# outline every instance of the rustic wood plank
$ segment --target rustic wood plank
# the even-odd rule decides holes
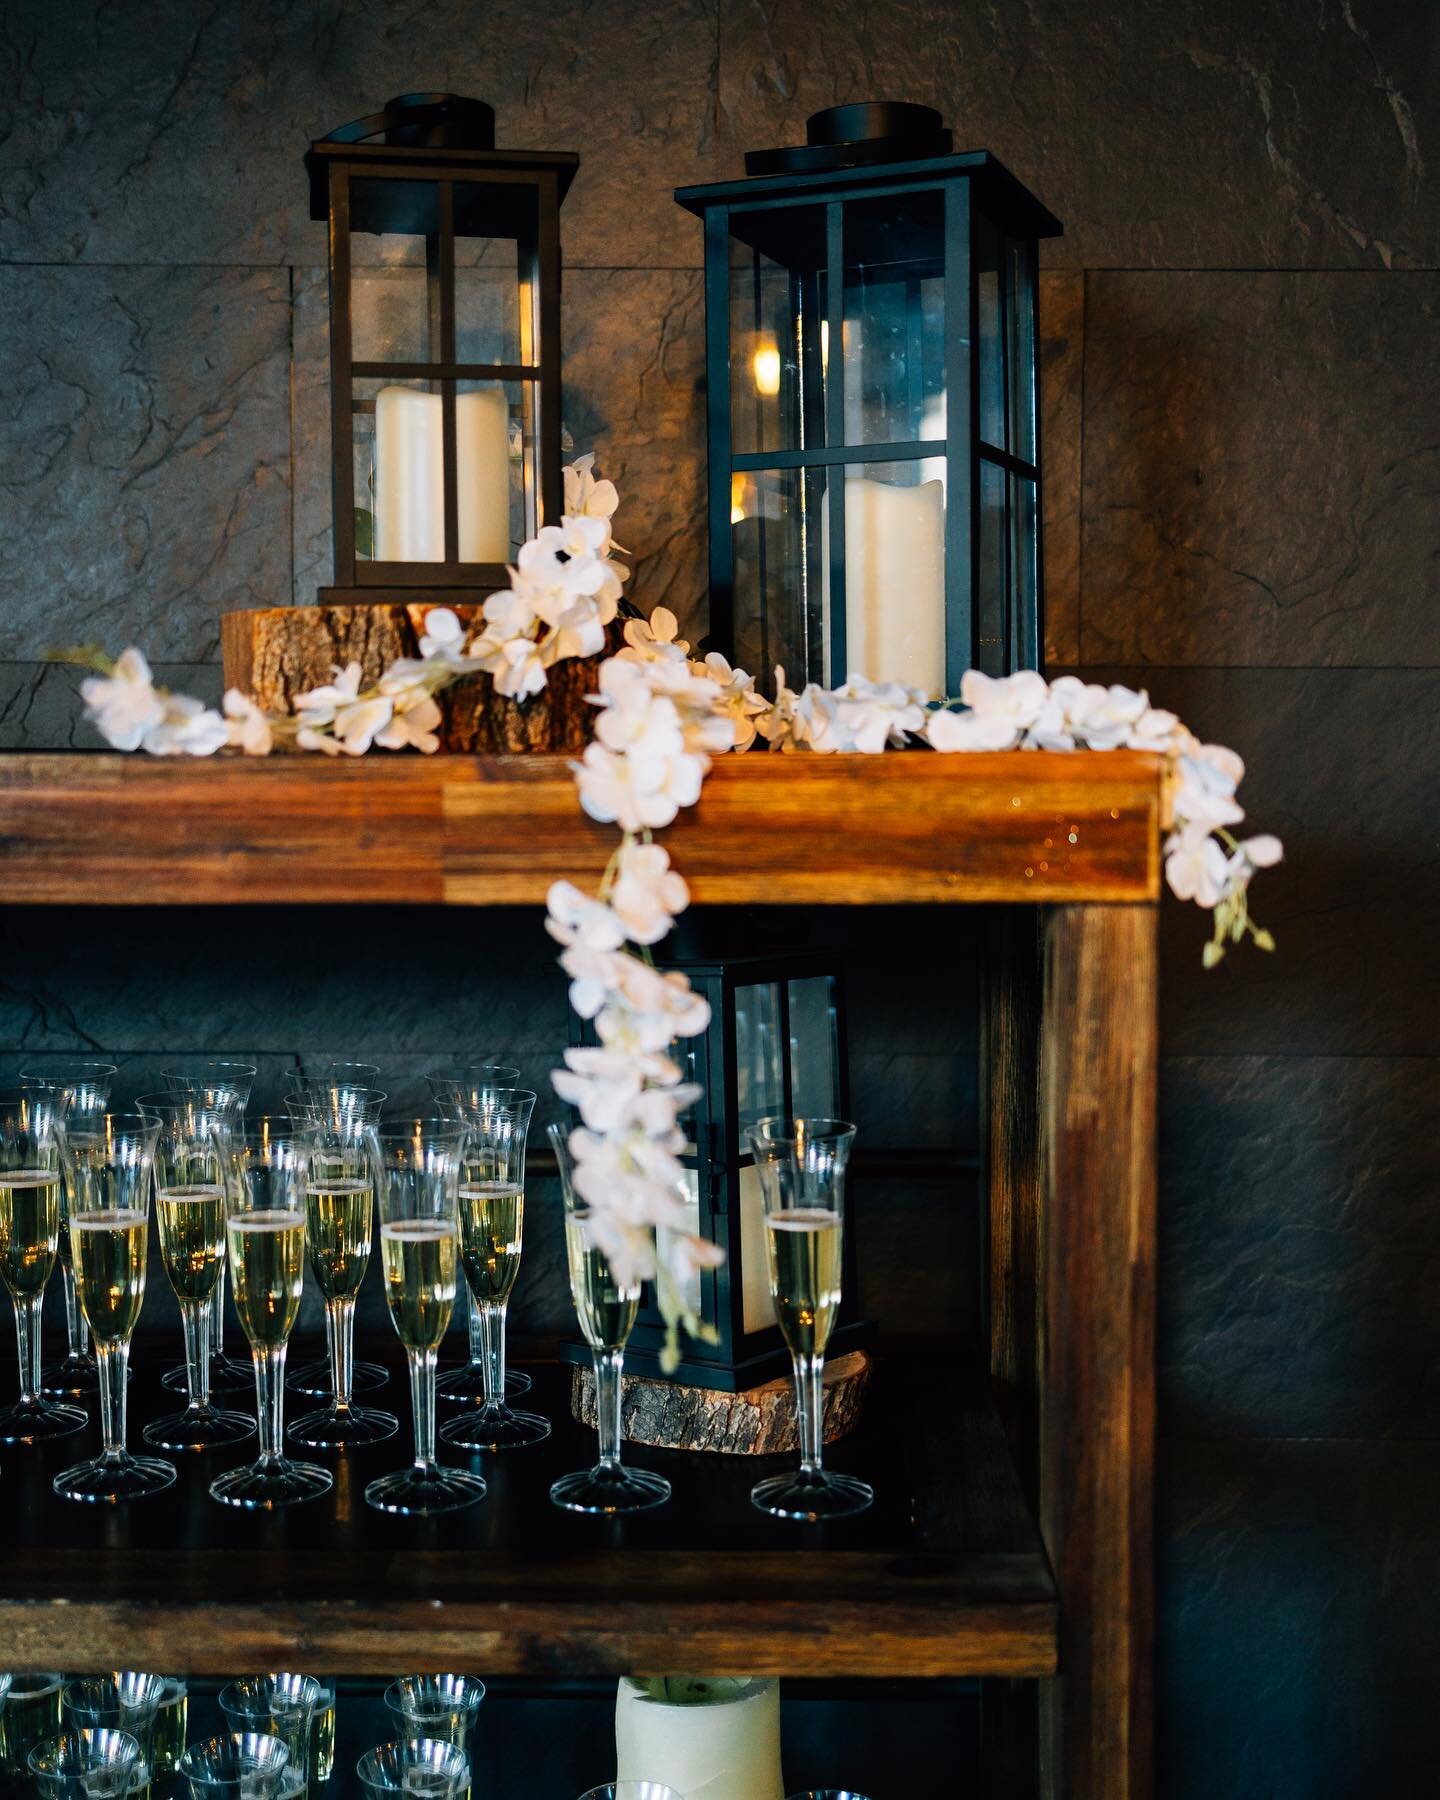
[[[0,903],[92,904],[434,901],[473,905],[540,902],[556,877],[597,881],[616,835],[581,814],[566,757],[422,757],[376,754],[363,760],[314,758],[169,760],[99,754],[0,755]],[[1023,753],[945,757],[920,752],[876,757],[754,754],[717,760],[699,806],[679,818],[666,836],[698,902],[808,904],[1147,901],[1158,894],[1161,779],[1158,759],[1130,752],[1082,755]]]
[[[1155,1270],[1156,924],[1154,908],[1086,906],[1059,909],[1048,932],[1042,1050],[1046,1186],[1043,1226],[1045,1380],[1041,1403],[1041,1526],[1062,1593],[1061,1678],[1041,1695],[1043,1792],[1071,1800],[1141,1800],[1153,1790],[1153,1519]]]

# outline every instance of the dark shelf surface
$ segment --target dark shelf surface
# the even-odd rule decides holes
[[[768,1519],[748,1503],[750,1485],[794,1459],[665,1452],[626,1445],[626,1459],[665,1474],[675,1489],[668,1506],[614,1522],[565,1514],[548,1501],[551,1481],[594,1460],[595,1436],[569,1416],[569,1371],[538,1363],[527,1402],[555,1422],[550,1441],[523,1451],[467,1458],[441,1445],[442,1457],[481,1471],[490,1490],[479,1506],[425,1521],[386,1516],[364,1504],[366,1482],[409,1460],[409,1392],[392,1343],[365,1342],[362,1353],[392,1364],[390,1386],[367,1399],[400,1415],[400,1435],[364,1452],[303,1452],[335,1471],[335,1488],[323,1500],[265,1515],[221,1507],[206,1492],[215,1474],[247,1459],[230,1450],[178,1457],[179,1481],[165,1494],[115,1507],[74,1505],[52,1495],[52,1476],[96,1448],[96,1427],[53,1445],[0,1447],[0,1482],[8,1524],[0,1560],[0,1623],[9,1667],[160,1667],[215,1674],[249,1666],[317,1666],[374,1675],[417,1664],[560,1676],[690,1671],[818,1675],[1041,1675],[1055,1667],[1055,1587],[985,1388],[961,1380],[958,1355],[880,1356],[861,1428],[826,1454],[834,1467],[866,1476],[878,1490],[875,1507],[854,1520],[814,1528]],[[133,1356],[129,1440],[137,1448],[144,1423],[176,1404],[158,1383],[175,1347],[147,1339]],[[291,1393],[286,1408],[292,1418],[315,1403]],[[297,1341],[291,1360],[308,1359],[319,1347]]]

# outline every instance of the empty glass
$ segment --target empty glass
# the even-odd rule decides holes
[[[271,1734],[244,1731],[223,1733],[187,1748],[179,1767],[189,1786],[191,1800],[271,1800],[280,1794],[288,1756],[285,1742]]]
[[[17,1672],[10,1675],[3,1705],[0,1709],[0,1764],[9,1775],[22,1775],[27,1771],[29,1755],[36,1746],[58,1734],[62,1725],[62,1694],[66,1678],[61,1672]]]
[[[575,1512],[609,1514],[626,1513],[656,1507],[670,1498],[670,1483],[653,1472],[624,1467],[621,1460],[621,1381],[625,1347],[639,1307],[641,1280],[620,1279],[592,1234],[589,1204],[576,1192],[567,1130],[552,1124],[548,1132],[561,1174],[570,1287],[582,1333],[592,1350],[600,1459],[592,1469],[567,1475],[551,1485],[550,1496],[555,1505]]]
[[[470,1742],[486,1692],[484,1683],[477,1677],[463,1674],[444,1673],[403,1676],[391,1684],[384,1694],[385,1703],[396,1724],[396,1730],[404,1739],[437,1739],[450,1742],[470,1762],[471,1754]]]
[[[333,1487],[330,1472],[315,1464],[291,1461],[284,1453],[284,1368],[288,1342],[299,1310],[305,1255],[305,1204],[316,1140],[315,1128],[269,1119],[233,1142],[224,1169],[227,1251],[236,1310],[252,1348],[260,1443],[257,1461],[221,1475],[209,1487],[213,1498],[239,1507],[267,1509],[322,1497]]]
[[[153,1447],[175,1450],[199,1450],[241,1442],[255,1435],[256,1423],[247,1413],[213,1407],[210,1397],[211,1360],[210,1347],[214,1297],[225,1271],[224,1161],[240,1118],[235,1095],[217,1102],[197,1091],[144,1097],[136,1103],[142,1113],[160,1120],[155,1159],[157,1220],[162,1264],[179,1306],[186,1354],[187,1404],[183,1412],[152,1421],[142,1434]]]
[[[67,1332],[67,1354],[63,1361],[42,1371],[42,1390],[51,1395],[78,1397],[99,1391],[98,1365],[88,1343],[88,1330],[77,1298],[71,1266],[68,1227],[68,1193],[62,1179],[58,1252],[64,1297]],[[20,1071],[20,1085],[24,1090],[36,1086],[53,1090],[62,1102],[67,1131],[94,1130],[96,1121],[108,1111],[116,1066],[102,1061],[79,1061],[48,1064]]]
[[[140,1747],[134,1735],[118,1729],[84,1727],[62,1733],[41,1743],[30,1753],[28,1764],[37,1794],[59,1800],[116,1800],[132,1791],[140,1758]]]
[[[308,1781],[311,1723],[323,1689],[315,1676],[282,1672],[239,1678],[222,1687],[218,1702],[232,1733],[264,1733],[280,1740],[287,1750],[286,1773]]]
[[[761,1184],[770,1288],[779,1327],[792,1356],[800,1453],[799,1471],[764,1479],[751,1490],[754,1506],[775,1516],[812,1521],[857,1513],[873,1503],[874,1490],[860,1479],[823,1470],[823,1372],[826,1348],[838,1312],[842,1291],[844,1175],[856,1128],[843,1120],[768,1117],[747,1129]]]
[[[63,1710],[67,1725],[73,1732],[88,1728],[127,1733],[138,1746],[131,1786],[142,1791],[148,1786],[153,1767],[152,1740],[157,1709],[165,1690],[164,1678],[151,1673],[121,1672],[110,1675],[72,1679],[63,1690]]]
[[[130,1342],[143,1305],[155,1150],[160,1119],[139,1113],[106,1115],[97,1131],[65,1138],[62,1151],[70,1200],[69,1226],[78,1295],[93,1338],[101,1372],[100,1404],[103,1450],[99,1457],[67,1469],[54,1479],[54,1491],[66,1498],[87,1502],[116,1501],[161,1492],[177,1479],[174,1465],[157,1457],[135,1457],[126,1449],[126,1402]]]
[[[394,1327],[408,1357],[416,1450],[412,1467],[370,1482],[365,1492],[366,1503],[388,1512],[431,1514],[474,1504],[486,1494],[486,1483],[467,1471],[443,1467],[436,1462],[435,1386],[437,1351],[453,1311],[459,1264],[458,1190],[465,1129],[454,1122],[433,1119],[380,1128],[371,1133],[381,1228],[382,1261],[387,1304]]]
[[[69,1436],[90,1422],[84,1410],[46,1397],[41,1390],[41,1322],[44,1292],[57,1258],[62,1200],[63,1094],[51,1088],[37,1086],[0,1097],[0,1275],[13,1301],[19,1354],[19,1400],[0,1411],[0,1442],[38,1443]]]
[[[469,1122],[482,1115],[496,1092],[513,1089],[519,1080],[519,1068],[495,1063],[479,1063],[438,1070],[426,1076],[439,1115]],[[439,1376],[436,1391],[444,1400],[480,1404],[486,1400],[487,1363],[484,1331],[479,1304],[466,1283],[469,1361]],[[512,1398],[531,1390],[531,1377],[521,1371],[507,1370],[505,1374],[505,1396]]]
[[[367,1752],[358,1760],[356,1772],[363,1795],[382,1796],[400,1793],[429,1800],[447,1800],[463,1794],[469,1782],[469,1766],[465,1756],[447,1741],[436,1739],[413,1739],[381,1745]]]
[[[551,1435],[550,1421],[534,1411],[519,1411],[510,1406],[505,1394],[506,1312],[520,1263],[523,1238],[526,1141],[536,1094],[519,1089],[494,1089],[483,1106],[467,1116],[468,1131],[459,1192],[462,1264],[473,1311],[480,1318],[485,1367],[484,1405],[449,1422],[439,1433],[443,1442],[469,1449],[505,1450],[539,1443]]]

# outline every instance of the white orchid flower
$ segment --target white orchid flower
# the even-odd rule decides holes
[[[718,702],[712,697],[712,705],[718,704],[732,725],[732,749],[746,752],[755,742],[759,729],[759,721],[770,713],[771,705],[755,688],[754,678],[741,669],[733,667],[721,653],[712,651],[706,655],[702,664],[690,666],[696,670],[703,670],[705,677],[720,690]]]
[[[393,697],[394,710],[389,723],[375,733],[374,741],[383,748],[397,750],[409,747],[433,755],[440,749],[440,740],[435,729],[442,723],[443,714],[433,695],[421,688],[411,686]]]
[[[1173,804],[1177,821],[1209,831],[1239,823],[1244,819],[1244,812],[1234,798],[1237,779],[1230,765],[1222,759],[1185,755],[1178,758],[1177,779]]]
[[[230,726],[220,713],[189,696],[169,694],[163,696],[163,708],[161,720],[146,731],[140,745],[150,755],[212,755],[230,742]]]
[[[494,660],[493,680],[497,692],[512,699],[522,699],[542,691],[548,682],[545,667],[535,642],[526,637],[515,637],[501,645]]]
[[[120,751],[137,751],[145,734],[162,723],[165,711],[164,700],[155,690],[149,665],[139,649],[128,648],[115,660],[109,676],[91,676],[81,682],[80,691],[86,705],[88,717],[111,746]]]
[[[363,756],[380,735],[390,725],[394,715],[395,703],[390,697],[381,695],[355,702],[337,709],[333,725],[334,735],[343,753],[353,756]]]
[[[683,664],[689,655],[689,643],[678,638],[678,619],[671,609],[662,606],[654,608],[649,619],[627,619],[624,629],[625,650],[618,653],[624,661],[639,663],[671,661]]]
[[[591,743],[575,767],[583,809],[598,822],[617,822],[623,830],[637,832],[669,825],[683,807],[695,804],[709,763],[702,758],[683,753],[642,757],[616,754],[601,744]]]
[[[603,951],[617,950],[626,941],[626,931],[621,921],[609,905],[586,894],[571,882],[562,879],[553,883],[547,893],[546,929],[555,940],[565,946],[576,944]]]
[[[594,454],[590,453],[578,458],[563,470],[565,514],[609,520],[618,508],[619,496],[614,483],[608,480],[598,480],[593,476]]]
[[[683,878],[671,868],[668,852],[659,844],[629,843],[621,847],[609,905],[629,940],[646,946],[658,942],[669,933],[675,917],[689,905],[689,890]]]
[[[905,744],[908,734],[922,730],[926,719],[925,697],[922,691],[899,683],[874,683],[852,672],[843,686],[834,692],[837,722],[852,748],[870,754],[882,752],[890,743]]]
[[[418,645],[422,658],[440,658],[448,663],[462,660],[467,632],[466,628],[456,613],[448,607],[434,607],[427,612]]]
[[[273,732],[271,722],[267,714],[239,689],[232,687],[225,692],[222,702],[222,711],[229,722],[228,731],[230,745],[241,748],[245,755],[258,756],[269,754],[273,747]]]
[[[501,642],[528,634],[533,629],[538,616],[533,608],[528,591],[519,590],[513,587],[488,595],[482,606],[482,614],[490,628],[496,641]],[[481,646],[472,646],[472,656],[481,651]]]
[[[354,702],[358,694],[361,677],[361,663],[352,660],[343,670],[338,665],[333,668],[333,681],[296,696],[293,703],[303,730],[311,731],[332,723],[341,707]]]
[[[1216,907],[1225,892],[1227,877],[1227,860],[1223,847],[1203,826],[1188,826],[1170,837],[1165,848],[1165,872],[1167,883],[1177,898],[1195,903],[1206,910]]]

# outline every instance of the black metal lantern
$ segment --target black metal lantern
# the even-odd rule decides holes
[[[449,600],[473,599],[506,585],[505,565],[542,522],[561,515],[559,207],[579,162],[575,154],[495,150],[493,109],[481,102],[444,94],[413,94],[393,100],[377,115],[346,124],[312,145],[307,155],[312,217],[329,223],[335,586],[320,592],[324,602],[411,599],[417,587]]]
[[[693,1278],[690,1309],[717,1332],[715,1344],[687,1340],[674,1381],[729,1392],[740,1392],[789,1371],[790,1361],[776,1323],[769,1290],[761,1187],[745,1128],[766,1115],[845,1117],[848,1111],[843,988],[839,964],[810,951],[675,962],[710,1004],[712,1021],[705,1035],[681,1047],[704,1094],[684,1122],[688,1143],[684,1157],[693,1231],[726,1249],[726,1262]],[[626,1370],[631,1374],[658,1376],[666,1327],[648,1291],[627,1347]],[[842,1309],[829,1345],[832,1356],[852,1346],[860,1332],[853,1231],[846,1236]],[[565,1358],[588,1367],[591,1352],[581,1343],[561,1347]],[[571,1020],[582,1041],[594,1042],[592,1029]]]
[[[955,154],[938,112],[911,104],[839,105],[810,117],[806,146],[747,154],[748,179],[677,190],[676,199],[704,219],[708,386],[711,643],[766,681],[779,662],[795,686],[806,678],[838,685],[850,671],[953,695],[966,666],[997,674],[1038,664],[1040,653],[1040,455],[1036,400],[1037,241],[1062,227],[988,152]]]

